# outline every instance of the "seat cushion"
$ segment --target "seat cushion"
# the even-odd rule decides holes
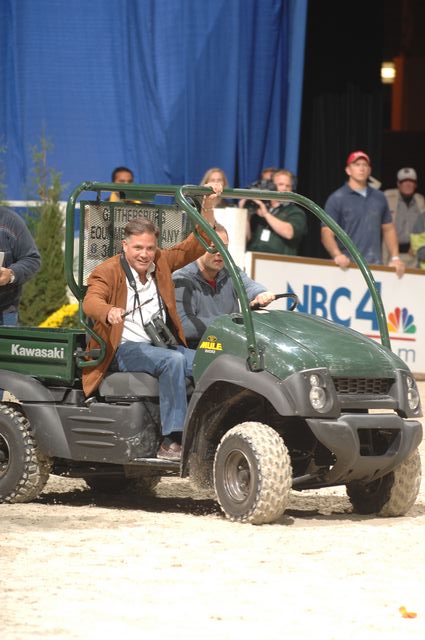
[[[99,388],[99,394],[104,397],[126,398],[127,397],[159,397],[159,386],[158,379],[148,373],[140,372],[111,372],[106,375]]]

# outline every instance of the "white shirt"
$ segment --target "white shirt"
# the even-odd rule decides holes
[[[127,295],[126,312],[130,312],[124,319],[124,326],[121,340],[121,344],[130,341],[152,343],[143,327],[142,318],[145,325],[160,308],[159,303],[159,298],[155,281],[153,277],[153,273],[156,265],[152,264],[147,271],[147,282],[144,284],[140,281],[139,276],[135,270],[129,265],[136,284],[139,302],[135,299],[136,295],[127,278]],[[133,311],[134,307],[143,302],[143,307],[138,308]],[[164,317],[164,310],[162,314]]]

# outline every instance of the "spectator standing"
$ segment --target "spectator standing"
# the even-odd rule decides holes
[[[229,183],[226,175],[224,171],[218,167],[214,167],[207,170],[201,180],[200,185],[202,186],[207,184],[220,185],[221,189],[227,188]],[[219,199],[218,197],[214,206],[216,208],[224,208],[230,205],[227,200],[220,197]]]
[[[425,269],[425,212],[419,215],[414,226],[410,235],[410,247],[412,255],[415,257],[415,262],[414,267]]]
[[[33,239],[23,219],[12,210],[0,205],[0,325],[9,325],[16,326],[18,322],[18,308],[23,284],[36,274],[40,267],[41,262],[40,255]]]
[[[417,174],[414,168],[406,167],[400,169],[397,174],[397,188],[384,191],[388,204],[396,229],[399,245],[399,255],[407,267],[416,267],[416,257],[413,252],[410,245],[410,237],[421,213],[425,211],[425,203],[424,196],[416,192],[417,186]]]
[[[213,253],[205,252],[201,257],[173,273],[176,296],[177,311],[181,319],[185,336],[189,347],[195,349],[208,325],[218,316],[239,311],[239,305],[232,279],[224,264],[223,258],[219,252]],[[265,306],[275,299],[275,294],[266,290],[264,286],[250,279],[243,271],[239,270],[249,301]],[[216,224],[216,232],[227,247],[228,241],[227,230],[221,225]]]
[[[292,202],[283,202],[276,200],[271,200],[270,204],[260,200],[254,200],[258,208],[248,221],[247,230],[247,250],[285,255],[297,255],[300,242],[306,231],[306,214],[299,206]],[[278,169],[272,176],[273,183],[277,192],[291,192],[293,189],[295,176],[289,171],[285,169]]]
[[[134,176],[133,171],[128,168],[124,166],[120,166],[115,168],[112,172],[111,179],[112,182],[122,184],[130,184],[134,182]],[[114,202],[122,200],[124,198],[120,192],[112,192],[109,199],[110,201]]]
[[[381,247],[381,233],[389,254],[388,266],[393,267],[400,278],[403,274],[406,267],[398,255],[398,239],[385,196],[382,192],[369,186],[368,181],[371,171],[371,164],[369,156],[364,151],[354,151],[348,155],[345,169],[348,179],[346,184],[331,194],[325,204],[325,210],[341,227],[350,237],[364,257],[368,264],[382,264]],[[351,258],[347,249],[338,242],[332,230],[322,223],[321,235],[323,245],[338,266],[342,268],[348,268]]]

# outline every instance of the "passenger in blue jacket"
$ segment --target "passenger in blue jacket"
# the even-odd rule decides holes
[[[231,277],[225,266],[221,254],[205,252],[200,258],[173,273],[178,314],[181,319],[186,339],[190,348],[196,348],[207,326],[218,316],[237,312],[239,308],[238,301]],[[266,306],[275,299],[275,294],[269,291],[262,285],[250,279],[244,272],[239,271],[249,300],[253,304],[257,303],[262,306]],[[216,232],[227,247],[228,241],[227,230],[221,225],[216,224]]]
[[[40,267],[41,261],[39,253],[32,237],[23,219],[12,210],[0,205],[0,325],[18,325],[18,307],[22,292],[22,285],[36,274]]]

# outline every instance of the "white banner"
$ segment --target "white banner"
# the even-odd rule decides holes
[[[245,266],[246,228],[247,214],[247,210],[233,207],[228,207],[224,208],[218,208],[214,209],[215,220],[225,227],[228,234],[229,240],[228,249],[237,266],[244,270]]]
[[[344,271],[330,261],[253,253],[247,255],[247,274],[276,293],[295,292],[298,296],[300,301],[297,311],[304,312],[323,317],[356,330],[367,336],[380,341],[379,328],[370,293],[361,273],[356,266]],[[425,305],[424,301],[425,285],[425,271],[417,270],[408,270],[400,280],[393,269],[386,267],[373,267],[372,273],[382,297],[393,352],[406,362],[412,372],[425,375]],[[273,302],[270,308],[286,308],[286,300]]]

